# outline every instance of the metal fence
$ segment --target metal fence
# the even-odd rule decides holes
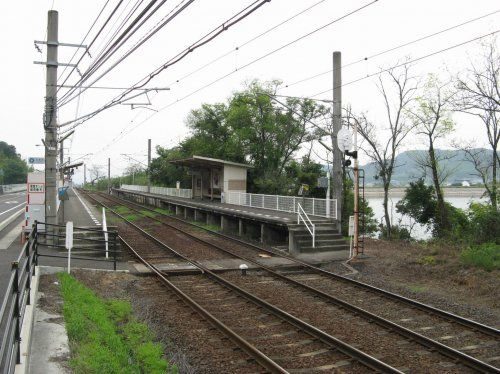
[[[31,300],[31,281],[32,277],[35,273],[36,259],[36,230],[33,229],[19,256],[11,265],[11,270],[5,294],[0,311],[0,373],[13,373],[16,364],[20,363],[20,347],[22,323],[27,305],[29,305],[35,300]]]
[[[269,209],[294,213],[298,213],[298,205],[300,204],[304,211],[309,215],[325,217],[336,219],[337,205],[335,199],[310,198],[289,196],[257,194],[237,192],[229,192],[225,201],[226,203],[231,204],[247,206],[258,208]]]
[[[53,225],[35,221],[33,228],[17,260],[13,262],[4,298],[0,311],[0,373],[14,373],[16,364],[20,364],[20,347],[22,324],[27,306],[35,302],[30,298],[32,277],[35,273],[35,267],[38,263],[40,257],[68,258],[66,254],[62,255],[52,252],[43,251],[43,248],[63,249],[65,245],[58,245],[59,240],[64,241],[64,235],[39,231],[39,226],[51,226],[60,230],[65,226]],[[75,234],[73,241],[81,246],[76,245],[72,248],[88,256],[71,256],[71,259],[113,262],[113,269],[115,270],[120,251],[117,245],[119,238],[116,231],[107,231],[109,239],[108,243],[110,249],[106,250],[104,245],[106,241],[102,239],[90,238]],[[81,233],[85,232],[103,236],[104,230],[75,227],[77,231]],[[83,247],[85,242],[91,243],[93,248]],[[108,254],[110,258],[103,258]],[[53,243],[49,244],[47,238]]]
[[[192,198],[192,189],[181,189],[165,187],[161,187],[151,186],[150,193],[154,194],[186,198]],[[130,185],[122,185],[120,189],[132,191],[148,192],[148,186]]]
[[[4,185],[0,185],[0,194],[7,193],[25,191],[26,189],[26,183],[21,183],[23,184],[16,184]]]

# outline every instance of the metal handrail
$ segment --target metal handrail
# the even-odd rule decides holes
[[[21,333],[21,329],[26,307],[28,305],[32,304],[31,295],[31,278],[35,274],[36,258],[35,254],[36,248],[35,242],[37,228],[35,226],[25,243],[19,256],[16,261],[12,262],[11,274],[6,288],[6,292],[0,310],[0,326],[3,330],[0,340],[0,373],[10,373],[14,372],[15,365],[20,363],[21,354],[20,349]]]
[[[299,203],[297,206],[297,214],[298,212],[297,219],[297,224],[301,224],[300,223],[301,218],[312,237],[312,247],[315,248],[315,225],[310,219],[307,214]],[[307,222],[311,225],[312,229],[310,229],[307,223]]]

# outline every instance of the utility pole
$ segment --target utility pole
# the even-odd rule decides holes
[[[151,187],[151,178],[150,173],[151,155],[151,139],[148,139],[148,161],[147,166],[148,168],[147,173],[147,177],[148,187],[147,189],[148,193],[150,193]]]
[[[332,168],[333,198],[336,199],[336,215],[339,222],[341,221],[343,184],[342,165],[342,153],[337,145],[337,135],[342,127],[342,100],[341,87],[342,83],[341,74],[341,52],[335,51],[333,54],[333,102],[332,125],[332,131],[333,161]]]
[[[111,189],[110,172],[110,158],[108,158],[108,185],[107,183],[108,190],[108,194],[110,193]]]
[[[359,253],[359,165],[357,152],[358,152],[357,138],[358,130],[358,125],[357,121],[354,121],[354,151],[355,155],[354,160],[354,233],[353,231],[354,237],[353,241],[354,247],[354,251],[356,257]]]
[[[84,182],[83,186],[85,187],[86,183],[86,164],[84,164]]]
[[[57,112],[56,108],[57,102],[57,81],[58,59],[58,12],[53,10],[48,11],[47,34],[47,47],[46,70],[46,88],[44,122],[45,138],[45,222],[53,225],[57,223],[57,169],[56,165],[57,153]],[[51,234],[54,230],[53,226],[46,226],[46,231]],[[48,236],[48,241],[52,242],[53,237]]]

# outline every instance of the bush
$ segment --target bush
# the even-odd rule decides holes
[[[391,235],[390,239],[411,241],[411,236],[410,232],[407,228],[400,226],[396,225],[392,225],[391,228]],[[387,238],[387,233],[386,226],[382,225],[380,226],[381,230],[379,236],[379,238]]]
[[[500,245],[495,243],[486,243],[479,245],[475,245],[461,251],[460,256],[460,261],[466,265],[479,267],[488,271],[496,270],[500,270]]]
[[[477,243],[494,242],[492,243],[500,244],[500,212],[494,209],[492,205],[480,203],[471,203],[469,207],[468,214],[470,225],[470,229],[472,236],[472,240]]]

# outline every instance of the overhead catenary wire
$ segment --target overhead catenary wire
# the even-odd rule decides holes
[[[116,140],[120,140],[124,136],[137,128],[160,112],[193,95],[202,90],[209,87],[235,73],[285,48],[290,46],[303,39],[314,34],[315,33],[360,11],[377,2],[379,0],[374,0],[343,15],[295,39],[283,45],[268,52],[261,56],[254,59],[240,67],[225,74],[197,89],[167,105],[159,109],[159,110],[143,120],[136,125],[128,132],[124,134]]]
[[[359,59],[346,64],[341,67],[343,68],[349,67],[360,63],[365,62],[372,59],[388,53],[422,41],[447,32],[496,14],[500,12],[500,10],[496,10],[486,14],[476,17],[452,26],[446,28],[438,31],[398,45]],[[313,75],[285,85],[282,89],[286,88],[326,75],[332,73],[333,69],[330,69]]]
[[[182,60],[189,54],[208,43],[230,28],[232,26],[238,23],[256,11],[262,6],[271,0],[257,0],[243,9],[221,24],[206,34],[188,47],[183,50],[133,85],[127,90],[100,108],[75,120],[69,121],[58,126],[61,127],[67,126],[77,121],[79,122],[64,131],[70,131],[96,115],[101,112],[115,105],[120,104],[127,94],[131,92],[135,89],[143,87],[164,70]],[[130,100],[129,96],[126,100]]]
[[[129,38],[137,32],[140,28],[153,14],[157,12],[160,8],[167,0],[163,0],[153,9],[153,7],[158,0],[151,0],[145,7],[112,44],[104,53],[100,58],[95,60],[88,69],[84,72],[79,80],[75,85],[73,89],[69,90],[58,102],[58,106],[59,108],[65,104],[73,100],[75,96],[70,99],[68,99],[72,93],[95,73],[97,69],[103,65]],[[121,62],[120,60],[115,66]]]
[[[123,1],[124,0],[120,0],[107,18],[106,20],[94,37],[87,47],[87,50],[89,50],[95,42],[106,26],[111,19],[119,8]],[[76,66],[74,66],[68,75],[62,83],[62,85],[64,85],[80,63],[85,55],[86,54],[82,54],[79,59],[76,63]],[[58,88],[56,92],[56,95],[58,91],[59,92],[60,88]]]
[[[479,40],[497,34],[500,30],[500,29],[481,36],[444,48],[405,62],[397,64],[386,69],[382,69],[378,71],[356,79],[350,81],[342,84],[338,87],[343,87],[372,77],[399,67],[405,66],[436,55],[450,50],[459,47]],[[335,88],[331,88],[326,90],[319,92],[308,97],[305,97],[311,99],[322,94],[328,93]]]
[[[381,70],[366,76],[361,77],[352,81],[345,83],[341,87],[355,83],[364,80],[395,68],[417,62],[430,57],[473,42],[493,35],[500,32],[500,29],[491,33],[486,34],[451,46],[419,57],[391,67],[386,69]],[[114,142],[120,140],[159,113],[183,100],[188,97],[213,84],[221,79],[218,79],[210,83],[182,97],[182,98],[168,104],[160,109],[156,112],[151,114],[132,128],[128,132],[124,133],[118,139],[114,139]],[[307,99],[326,102],[332,102],[328,99],[314,99],[315,97],[333,90],[331,87],[330,89],[322,91],[313,95],[302,97],[297,96],[275,95],[277,97],[281,96],[286,97],[300,99]],[[110,146],[110,143],[96,153],[97,154],[101,152]]]
[[[90,87],[84,89],[84,91],[89,88],[112,70],[119,64],[121,63],[130,55],[155,34],[171,21],[184,10],[195,1],[193,0],[184,0],[178,5],[179,9],[175,8],[165,16],[162,22],[155,27],[153,31],[144,36],[130,49],[123,55],[119,59],[100,75],[92,81],[89,85]],[[145,20],[136,28],[138,28],[147,20]],[[69,103],[72,99],[68,99],[65,103]],[[128,38],[122,42],[121,45],[126,42]]]
[[[303,14],[311,10],[322,3],[323,3],[327,0],[321,0],[303,9],[289,17],[283,20],[262,32],[256,35],[228,51],[220,55],[214,59],[190,72],[166,85],[169,87],[184,80],[189,77],[200,71],[201,71],[217,62],[226,57],[255,41],[274,30],[291,21]],[[140,113],[139,113],[129,122],[132,123],[139,117]],[[113,140],[117,139],[122,133],[127,130],[123,129]]]
[[[80,44],[83,45],[88,36],[96,24],[102,14],[107,6],[110,0],[107,0],[103,7],[101,9],[93,22],[83,38]],[[75,49],[75,51],[67,64],[71,64],[76,56],[78,52],[78,49]],[[59,76],[58,79],[59,80],[61,79],[69,65],[65,65],[63,70]],[[84,52],[87,53],[87,52],[88,51]]]

